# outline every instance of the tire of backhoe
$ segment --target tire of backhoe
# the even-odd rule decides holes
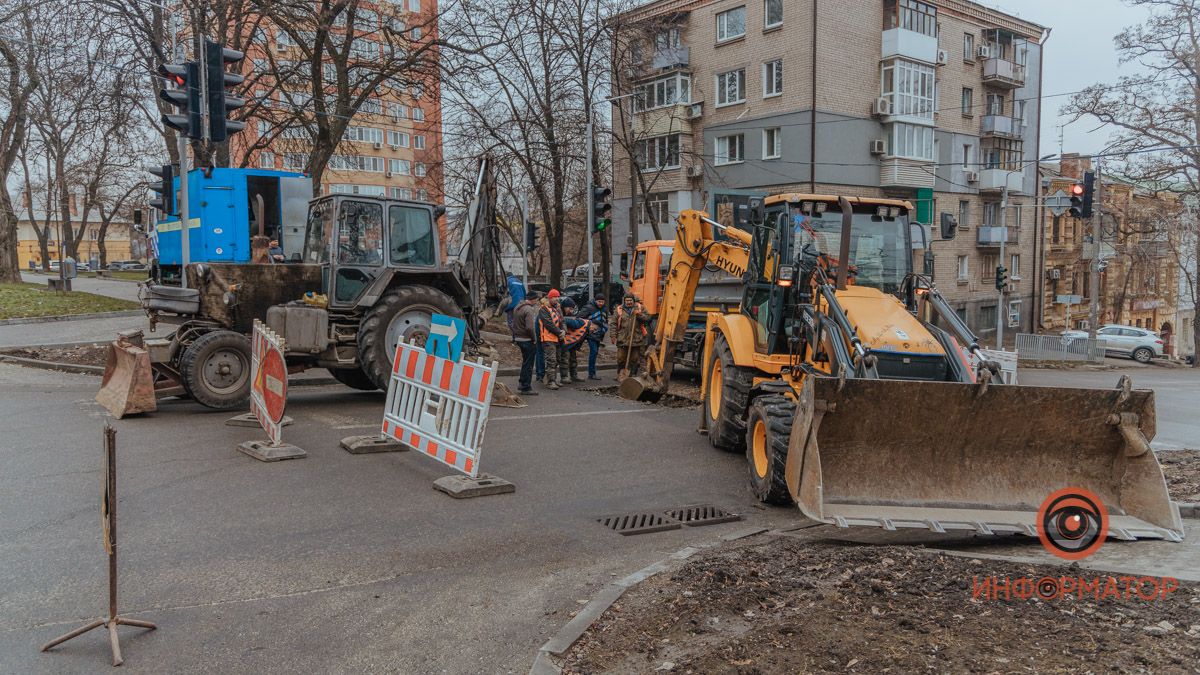
[[[180,356],[179,369],[184,386],[194,400],[207,407],[220,410],[226,410],[245,407],[249,401],[252,372],[252,346],[250,340],[242,334],[226,330],[218,330],[203,334],[189,345]],[[204,379],[204,367],[206,362],[216,351],[230,349],[240,352],[243,359],[241,381],[236,389],[222,391],[213,387]]]
[[[389,324],[396,315],[415,306],[429,309],[431,313],[435,312],[459,318],[463,317],[462,311],[451,297],[440,290],[425,285],[405,285],[388,290],[366,314],[357,333],[358,356],[361,369],[377,389],[388,390],[391,373],[391,359],[393,355],[387,353],[386,334]]]
[[[747,422],[746,454],[752,491],[760,502],[777,505],[791,505],[793,501],[786,482],[785,471],[790,433],[795,413],[795,405],[786,397],[779,395],[766,395],[755,398],[750,407]],[[764,434],[762,449],[765,475],[759,475],[755,455],[758,447],[755,435],[761,423]]]
[[[708,365],[708,371],[705,375],[706,390],[703,394],[703,413],[706,418],[709,442],[713,447],[730,452],[738,452],[744,448],[746,437],[746,409],[753,380],[753,370],[736,366],[730,349],[723,335],[715,338],[713,349],[713,362]],[[711,403],[713,374],[718,363],[721,367],[722,381],[717,416],[713,416]]]
[[[378,391],[379,389],[366,373],[361,368],[355,367],[353,368],[327,369],[332,377],[340,383],[353,389],[365,391]]]

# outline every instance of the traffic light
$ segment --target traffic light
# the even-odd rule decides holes
[[[538,245],[536,224],[530,221],[525,221],[524,239],[525,243],[525,252],[529,253],[535,250]]]
[[[189,138],[195,140],[202,138],[202,105],[200,93],[199,64],[195,62],[189,62],[182,64],[161,64],[158,73],[169,81],[175,87],[167,86],[160,90],[159,96],[169,104],[179,109],[179,114],[163,114],[160,119],[165,125],[175,129]]]
[[[1089,171],[1084,174],[1083,182],[1074,184],[1070,188],[1071,207],[1069,212],[1072,217],[1084,219],[1092,217],[1093,213],[1094,186],[1095,178],[1094,173]]]
[[[246,79],[242,74],[234,72],[225,72],[225,64],[239,64],[244,58],[244,52],[226,48],[217,42],[205,39],[205,75],[208,113],[209,117],[209,141],[220,142],[226,140],[230,134],[242,131],[245,127],[245,122],[228,119],[228,113],[245,105],[246,99],[228,94],[225,87],[241,84]]]
[[[1003,265],[997,266],[996,270],[995,285],[997,290],[1003,290],[1007,287],[1008,279],[1008,270]]]
[[[606,230],[611,223],[611,217],[612,205],[610,200],[612,192],[608,187],[592,187],[593,217],[593,232],[600,233]]]
[[[177,210],[175,200],[174,183],[175,171],[173,165],[167,164],[157,168],[148,169],[152,174],[159,178],[158,184],[152,183],[150,189],[159,195],[150,202],[150,206],[159,210],[164,216],[177,215]]]

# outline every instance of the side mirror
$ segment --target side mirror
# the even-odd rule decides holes
[[[766,217],[764,199],[757,197],[753,197],[748,200],[748,222],[752,225],[761,225],[765,223]]]
[[[447,209],[445,205],[440,204],[435,206],[433,211],[435,220],[440,218],[446,213]]]
[[[942,240],[951,240],[956,236],[958,225],[957,219],[953,214],[946,212],[940,213],[940,232]]]

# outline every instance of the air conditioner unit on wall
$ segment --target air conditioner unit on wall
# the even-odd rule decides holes
[[[872,115],[877,116],[889,116],[892,114],[891,107],[891,100],[886,97],[880,97],[874,101],[871,108]]]
[[[687,176],[691,178],[698,178],[703,177],[704,173],[704,169],[703,165],[692,165],[687,168]]]
[[[691,120],[697,119],[701,117],[703,112],[703,103],[694,103],[689,106],[687,118]]]
[[[873,139],[870,143],[870,152],[874,155],[881,155],[886,154],[886,139]]]
[[[937,61],[938,65],[946,65],[948,61],[948,54],[946,50],[938,50],[937,55]]]
[[[382,143],[378,142],[374,142],[373,144],[373,148],[376,149],[381,149],[382,147]]]
[[[395,144],[393,144],[389,146],[392,151],[396,151],[399,149],[399,145]]]
[[[391,171],[387,171],[386,173],[386,177],[389,178],[393,177],[393,172]]]
[[[981,45],[977,47],[976,54],[978,58],[988,58],[990,54],[989,46],[985,45]]]
[[[979,181],[979,176],[977,171],[968,170],[964,172],[965,179],[969,183],[975,183]]]

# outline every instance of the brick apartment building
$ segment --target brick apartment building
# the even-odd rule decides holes
[[[439,82],[431,80],[418,87],[382,87],[362,105],[349,127],[337,154],[332,157],[322,179],[322,193],[361,194],[441,202],[444,198],[442,163],[442,131]],[[355,33],[351,48],[354,57],[373,61],[381,58],[381,35],[385,29],[404,33],[412,40],[432,39],[436,30],[437,0],[397,0],[393,2],[360,2],[356,7]],[[260,36],[246,52],[246,65],[258,73],[260,88],[246,92],[247,97],[265,101],[267,106],[289,106],[308,99],[307,89],[303,86],[290,95],[270,91],[272,66],[279,72],[300,57],[291,36],[264,21]],[[254,152],[251,165],[259,168],[303,171],[308,155],[307,135],[304,131],[283,132],[267,148]],[[265,122],[251,122],[243,133],[233,137],[233,142],[246,147],[255,144],[267,130]],[[266,50],[274,52],[267,58]]]
[[[1108,255],[1104,271],[1100,274],[1098,324],[1114,323],[1145,328],[1159,332],[1167,346],[1165,351],[1172,355],[1191,353],[1190,339],[1181,342],[1179,337],[1191,335],[1193,315],[1179,313],[1180,269],[1167,241],[1168,234],[1157,218],[1178,212],[1181,206],[1174,195],[1157,195],[1130,183],[1105,177],[1100,188],[1102,216],[1101,242]],[[1045,241],[1045,286],[1041,330],[1055,334],[1067,328],[1087,329],[1093,288],[1090,279],[1091,249],[1087,242],[1091,234],[1088,224],[1067,214],[1057,217],[1046,210],[1043,234]],[[1066,153],[1057,167],[1045,165],[1041,169],[1048,195],[1061,189],[1065,192],[1092,168],[1089,158]],[[1063,296],[1080,296],[1082,303],[1069,305],[1058,301]]]
[[[917,223],[933,224],[943,211],[957,216],[960,230],[954,241],[934,241],[936,283],[968,323],[983,336],[993,335],[999,310],[1009,314],[1012,327],[1027,331],[1033,326],[1033,301],[1040,276],[1036,238],[1042,43],[1048,32],[1040,26],[965,0],[655,0],[619,17],[631,61],[617,67],[618,94],[634,95],[615,104],[631,107],[632,127],[628,132],[646,187],[638,189],[638,241],[651,238],[650,219],[669,237],[674,216],[684,208],[703,208],[723,218],[750,195],[793,191],[906,198],[915,202]],[[630,243],[630,160],[619,144],[614,149],[614,248],[619,255]],[[999,308],[994,276],[999,260],[1001,190],[1009,188],[1007,259],[1013,282],[1004,308]]]

